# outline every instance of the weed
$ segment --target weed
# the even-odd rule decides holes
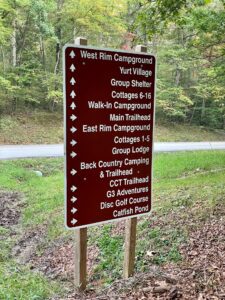
[[[122,271],[122,267],[123,251],[122,252],[123,238],[120,236],[112,236],[111,233],[111,225],[105,225],[102,229],[101,235],[100,236],[97,242],[100,251],[99,262],[99,263],[95,271],[95,277],[97,277],[97,273],[102,272],[100,273],[104,275],[102,276],[107,278],[107,282],[111,282],[114,279],[119,276],[121,276]]]

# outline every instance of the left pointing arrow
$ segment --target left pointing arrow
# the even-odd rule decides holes
[[[72,50],[69,55],[72,59],[73,58],[76,56],[73,50]]]

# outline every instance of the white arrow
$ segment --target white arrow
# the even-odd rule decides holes
[[[70,66],[70,70],[73,72],[76,70],[75,66],[73,64]]]
[[[77,187],[73,186],[71,188],[72,193],[73,191],[74,193],[77,189]]]
[[[77,222],[77,220],[76,219],[72,219],[71,222],[74,226]]]
[[[77,209],[73,207],[71,210],[71,211],[74,215],[77,211]]]
[[[77,200],[77,198],[73,196],[71,199],[71,202],[75,203]]]
[[[78,143],[74,140],[73,140],[69,143],[73,146],[74,146]]]
[[[70,156],[73,158],[78,155],[74,152],[71,152]]]
[[[76,107],[76,106],[74,102],[72,102],[73,103],[69,106],[72,108],[73,111]]]
[[[70,173],[71,173],[72,177],[73,176],[78,172],[74,169],[72,169]]]
[[[77,131],[77,130],[74,126],[69,130],[73,133]]]
[[[74,85],[76,82],[74,78],[72,77],[70,81],[71,85]]]
[[[70,119],[73,121],[77,119],[77,116],[73,115],[72,116],[71,114]]]
[[[69,55],[70,55],[70,56],[72,59],[76,56],[73,50],[72,50]]]
[[[75,92],[73,90],[70,94],[70,96],[74,99],[76,96]]]

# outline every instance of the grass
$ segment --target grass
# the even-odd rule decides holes
[[[21,223],[17,226],[17,230],[25,233],[26,229],[40,225],[47,222],[49,230],[54,222],[49,216],[56,210],[62,211],[63,195],[63,175],[60,169],[63,160],[46,160],[41,161],[37,160],[21,160],[10,162],[5,161],[0,163],[0,167],[1,171],[0,176],[0,190],[19,191],[25,195],[25,207],[23,211]],[[39,273],[30,271],[29,266],[22,266],[16,262],[11,257],[11,250],[16,241],[15,238],[10,238],[9,230],[0,226],[0,245],[1,249],[0,258],[0,299],[5,300],[14,300],[47,299],[55,294],[59,294],[65,289],[57,283],[49,280]],[[33,171],[40,168],[47,177],[37,177]],[[56,235],[50,236],[47,235],[45,243],[57,237]],[[51,171],[51,178],[49,173],[45,172],[46,165],[49,165]],[[64,231],[63,224],[63,217],[61,217],[61,228],[61,232]],[[57,164],[59,167],[58,171],[55,170]],[[45,214],[47,210],[49,215]]]
[[[112,278],[116,278],[121,277],[122,273],[121,266],[123,262],[123,254],[122,250],[123,242],[123,238],[120,236],[112,236],[111,233],[112,225],[105,225],[101,230],[101,234],[96,241],[98,247],[100,252],[99,263],[95,270],[95,274],[93,279],[102,279],[106,281],[106,283],[111,283]],[[110,274],[110,277],[107,275]]]
[[[63,114],[58,112],[56,113],[52,113],[36,111],[36,112],[21,113],[16,115],[0,115],[0,144],[46,144],[63,143]],[[176,124],[172,123],[168,124],[162,124],[157,122],[155,126],[155,141],[161,142],[180,141],[225,141],[225,131],[214,131],[206,128],[181,124]]]
[[[11,115],[4,116],[0,115],[0,144],[55,144],[63,142],[63,119],[62,114],[57,113],[37,112],[32,113],[30,112],[26,114]]]
[[[225,194],[224,190],[225,174],[225,151],[206,151],[204,152],[197,152],[158,154],[154,156],[154,186],[153,213],[148,217],[139,218],[138,227],[138,237],[136,257],[136,267],[138,271],[144,271],[152,264],[179,263],[182,259],[179,248],[182,243],[187,239],[190,228],[188,227],[189,217],[196,224],[208,217],[218,205],[224,205]],[[17,229],[22,232],[42,226],[46,227],[46,234],[42,246],[47,247],[56,240],[61,239],[66,240],[74,234],[64,228],[64,220],[63,163],[63,159],[39,159],[35,160],[27,159],[28,160],[6,161],[0,162],[0,190],[18,191],[23,193],[25,205],[23,209],[21,221]],[[31,271],[28,267],[19,265],[10,256],[12,246],[15,242],[16,236],[12,238],[7,229],[0,227],[0,245],[1,249],[0,260],[0,299],[46,299],[63,288],[61,283],[49,281],[42,275]],[[91,280],[99,280],[103,283],[110,283],[116,278],[120,278],[122,274],[123,248],[123,230],[117,235],[111,233],[118,223],[113,223],[108,225],[94,227],[89,229],[90,240],[88,245],[95,245],[99,248],[98,263]],[[40,178],[34,173],[35,169],[41,171],[44,175]],[[147,254],[154,252],[152,256]]]
[[[156,123],[155,130],[155,140],[159,142],[181,142],[179,141],[185,142],[189,142],[212,141],[225,141],[225,131],[223,130],[217,130],[219,131],[209,129],[204,127],[195,126],[191,125],[191,126],[184,124],[177,124],[173,123],[167,124]]]
[[[57,293],[60,293],[60,290],[56,283],[51,282],[38,273],[31,272],[27,267],[20,266],[12,260],[10,262],[2,263],[0,265],[0,299],[5,300],[44,300]]]
[[[196,151],[198,152],[182,152],[167,154],[169,153],[161,154],[155,154],[154,165],[154,179],[159,180],[166,178],[170,179],[171,178],[175,178],[189,175],[209,170],[225,168],[225,158],[224,151],[209,151],[203,152]]]

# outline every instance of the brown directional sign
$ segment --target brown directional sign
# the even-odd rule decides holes
[[[101,222],[116,220],[148,213],[151,208],[152,171],[153,130],[154,118],[155,57],[147,54],[92,48],[82,46],[66,45],[64,49],[64,89],[65,111],[65,172],[66,182],[65,186],[66,202],[66,226],[70,228],[84,227]]]

